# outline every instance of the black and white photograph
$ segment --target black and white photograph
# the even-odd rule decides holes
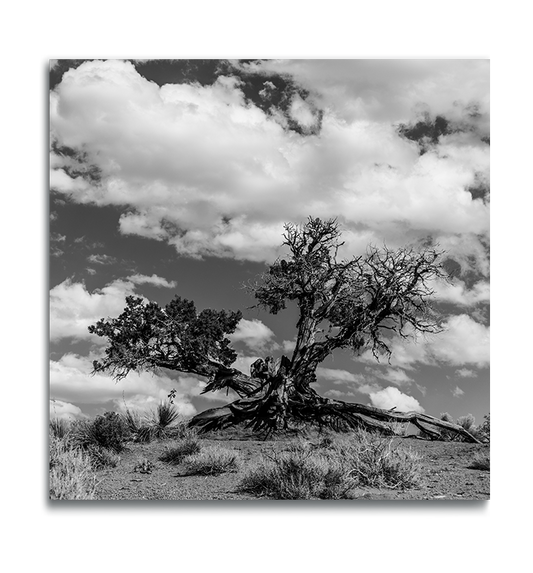
[[[370,501],[489,501],[490,497],[490,60],[482,58],[313,59],[52,59],[49,63],[49,327],[49,501],[239,501],[302,500],[349,505]]]

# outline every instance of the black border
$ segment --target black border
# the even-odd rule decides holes
[[[309,58],[474,59],[492,59],[492,53],[487,51],[246,51],[124,51],[44,51],[37,54],[36,75],[37,162],[37,381],[38,403],[38,516],[45,521],[487,521],[492,519],[492,501],[457,501],[439,500],[417,501],[254,501],[52,501],[48,498],[49,357],[49,191],[48,182],[49,156],[48,152],[49,124],[49,58],[296,58]]]

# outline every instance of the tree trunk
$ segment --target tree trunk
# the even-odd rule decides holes
[[[189,424],[203,431],[223,429],[232,425],[242,424],[268,436],[274,431],[287,428],[290,423],[304,423],[337,429],[348,429],[363,428],[393,436],[392,423],[411,423],[430,439],[444,439],[439,430],[450,431],[470,442],[480,443],[480,441],[459,425],[444,421],[428,415],[415,412],[404,413],[381,409],[366,405],[329,399],[318,395],[308,384],[296,383],[292,371],[292,362],[284,356],[276,361],[269,359],[256,361],[251,368],[252,376],[248,377],[239,372],[237,377],[232,377],[232,369],[227,369],[224,376],[219,376],[206,387],[204,392],[225,388],[231,388],[239,394],[241,398],[225,406],[204,411],[192,418]]]

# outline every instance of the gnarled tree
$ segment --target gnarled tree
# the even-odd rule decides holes
[[[349,349],[356,353],[369,349],[375,357],[391,355],[390,343],[394,336],[407,338],[423,333],[438,333],[440,329],[438,317],[431,306],[431,280],[447,276],[440,262],[440,253],[431,248],[394,250],[370,248],[365,255],[345,260],[338,260],[341,233],[337,221],[309,218],[304,225],[286,224],[283,244],[290,254],[275,261],[250,289],[259,307],[275,314],[285,309],[288,301],[294,301],[299,309],[295,347],[291,358],[268,356],[253,363],[249,375],[231,367],[237,356],[227,336],[233,333],[242,316],[240,312],[205,310],[197,314],[194,304],[177,296],[163,308],[153,302],[145,303],[141,298],[127,297],[127,307],[118,318],[101,320],[89,328],[90,332],[109,339],[104,358],[93,363],[94,372],[108,371],[119,380],[131,371],[169,369],[206,377],[208,382],[203,392],[232,389],[240,397],[230,404],[201,412],[189,422],[203,430],[219,429],[243,422],[257,431],[269,433],[294,421],[336,427],[368,427],[392,434],[391,422],[411,422],[430,438],[440,438],[440,430],[454,431],[473,443],[478,440],[459,425],[414,412],[403,413],[321,397],[312,387],[319,364],[337,349]]]

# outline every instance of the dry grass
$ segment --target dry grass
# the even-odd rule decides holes
[[[234,471],[238,469],[240,465],[240,458],[238,452],[218,446],[208,446],[197,453],[184,458],[183,463],[188,474],[193,475],[216,475],[230,471]]]
[[[89,500],[96,499],[96,479],[90,457],[78,448],[73,448],[65,441],[50,432],[50,460],[49,483],[49,498],[53,500]]]
[[[346,498],[351,490],[359,486],[405,489],[417,485],[420,479],[420,457],[410,450],[395,446],[392,439],[387,439],[360,431],[350,435],[327,433],[315,445],[301,440],[292,442],[283,453],[266,455],[246,472],[240,486],[243,491],[256,495],[272,497],[276,499],[339,499]]]
[[[476,469],[486,471],[490,471],[490,457],[488,453],[482,452],[478,452],[474,457],[471,463],[468,467],[470,469]]]

